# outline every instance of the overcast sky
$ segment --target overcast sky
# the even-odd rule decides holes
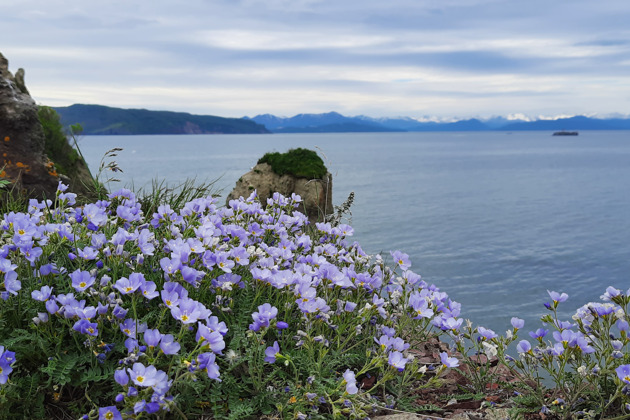
[[[626,0],[317,0],[0,0],[0,51],[9,59],[11,72],[25,67],[27,87],[38,103],[55,106],[83,103],[239,117],[267,113],[285,116],[333,111],[348,115],[389,116],[488,117],[494,115],[557,115],[630,113],[630,2]]]

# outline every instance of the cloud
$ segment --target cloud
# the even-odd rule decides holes
[[[587,0],[514,2],[506,0],[395,0],[388,2],[369,0],[192,0],[180,4],[169,0],[88,2],[73,0],[25,0],[4,5],[0,25],[8,36],[0,49],[9,59],[13,70],[24,66],[30,90],[38,101],[60,106],[80,102],[238,116],[267,112],[286,114],[336,110],[352,114],[394,115],[495,115],[511,113],[608,113],[626,109],[629,101],[620,94],[630,82],[627,72],[630,61],[630,30],[626,30],[628,13],[625,0],[612,0],[596,5]]]

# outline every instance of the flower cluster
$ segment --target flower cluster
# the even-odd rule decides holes
[[[309,410],[317,410],[320,404],[358,412],[359,390],[356,378],[374,374],[382,385],[396,375],[418,370],[409,352],[410,345],[433,334],[457,330],[461,324],[460,305],[412,271],[408,255],[398,251],[390,253],[395,265],[390,269],[381,256],[367,256],[356,242],[350,242],[352,227],[321,222],[312,227],[305,216],[295,210],[301,197],[276,194],[263,206],[253,193],[249,198],[230,201],[228,207],[218,208],[213,197],[194,199],[175,209],[164,203],[147,216],[133,192],[124,188],[108,195],[106,199],[75,208],[75,197],[61,183],[55,202],[30,200],[27,212],[6,214],[0,222],[1,311],[5,314],[18,307],[26,308],[37,334],[66,349],[42,361],[52,384],[63,385],[75,380],[98,381],[105,396],[108,389],[118,394],[114,402],[92,396],[93,412],[114,418],[169,411],[183,398],[172,393],[201,379],[223,382],[224,370],[246,373],[249,388],[238,392],[253,394],[276,386],[268,364],[283,360],[292,389],[309,386],[318,395],[336,395],[319,389],[327,383],[316,378],[338,377],[337,399],[324,402],[306,401]],[[372,354],[364,364],[350,364],[339,377],[337,362],[329,354]],[[15,355],[7,350],[0,359],[0,383],[6,383]],[[108,381],[94,370],[99,365],[116,367]],[[447,358],[443,365],[454,368],[457,361]],[[24,365],[23,372],[39,367]],[[225,390],[225,401],[233,397]],[[10,327],[24,329],[23,323]],[[304,396],[292,395],[296,402]]]

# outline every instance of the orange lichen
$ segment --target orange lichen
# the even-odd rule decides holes
[[[7,175],[5,170],[2,170],[0,173],[0,178],[5,178]]]
[[[5,143],[6,142],[10,141],[10,137],[9,136],[5,136],[4,139]]]
[[[26,168],[29,166],[21,162],[16,162],[16,166],[19,168]]]

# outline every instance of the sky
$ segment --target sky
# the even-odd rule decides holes
[[[0,0],[0,52],[8,59],[11,72],[24,67],[27,87],[38,104],[64,106],[79,103],[237,117],[269,113],[280,116],[334,111],[350,116],[433,118],[441,119],[501,116],[629,115],[630,111],[630,4],[627,0],[379,0],[101,0]]]

